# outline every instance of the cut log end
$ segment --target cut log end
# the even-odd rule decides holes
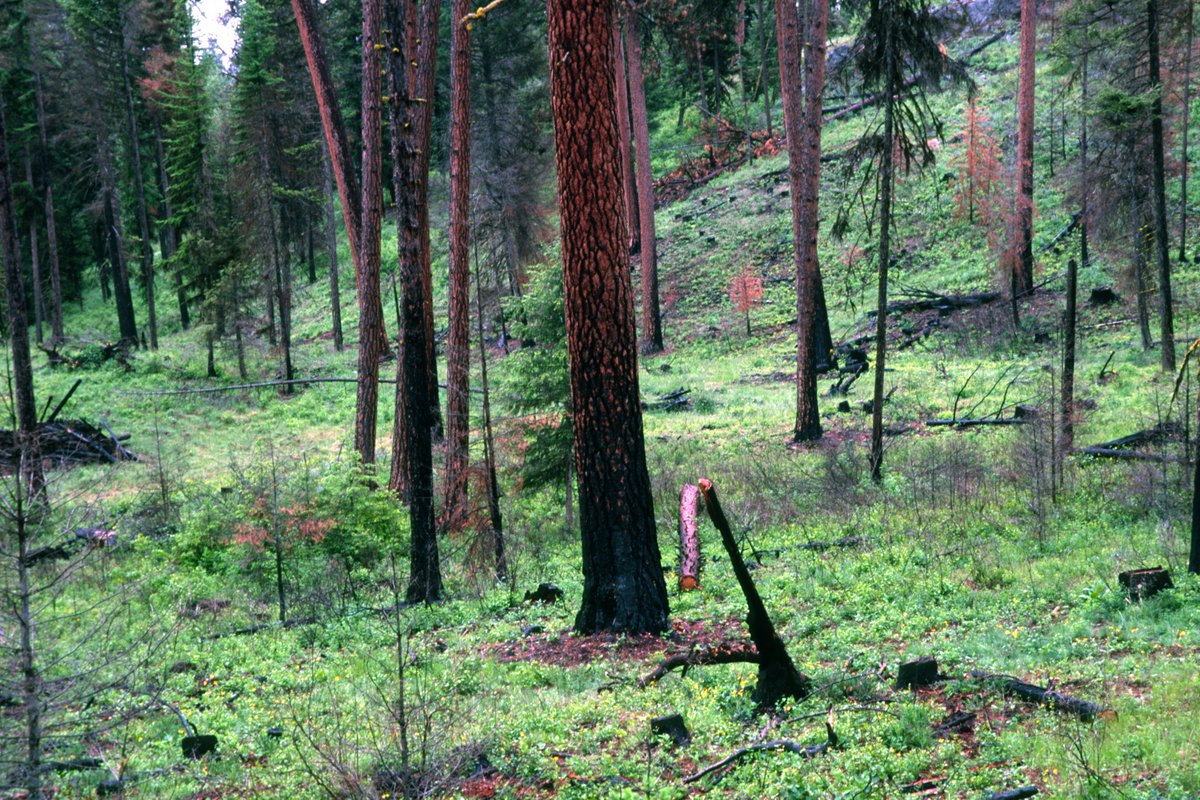
[[[1148,568],[1124,571],[1118,574],[1118,583],[1125,588],[1130,598],[1134,600],[1143,600],[1151,597],[1166,589],[1174,588],[1168,571],[1161,567]]]

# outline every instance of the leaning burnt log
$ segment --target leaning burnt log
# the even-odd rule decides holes
[[[109,430],[102,430],[83,420],[58,420],[39,424],[37,431],[39,451],[44,460],[56,466],[64,466],[87,463],[117,463],[128,460],[137,460],[138,456],[126,448],[123,443],[129,436],[117,436]],[[20,454],[13,430],[0,430],[0,469],[11,471],[18,467]]]

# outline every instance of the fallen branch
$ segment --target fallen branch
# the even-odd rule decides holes
[[[751,753],[774,750],[782,750],[799,755],[804,758],[812,758],[824,753],[838,744],[838,737],[832,726],[831,722],[826,721],[827,737],[827,742],[817,745],[800,745],[788,740],[775,740],[738,749],[727,757],[682,780],[683,784],[693,783],[713,773],[726,768],[730,766],[740,759]]]
[[[1115,719],[1115,712],[1095,703],[1077,698],[1063,693],[1024,682],[1012,677],[975,670],[969,673],[970,677],[996,683],[1004,694],[1016,697],[1038,705],[1045,706],[1061,712],[1072,714],[1086,721],[1099,717],[1103,719]]]
[[[1017,789],[993,793],[986,796],[983,800],[1024,800],[1038,795],[1040,791],[1036,786],[1026,786]]]
[[[735,663],[760,663],[759,653],[752,645],[738,644],[736,645],[719,645],[704,649],[675,654],[667,657],[650,673],[638,681],[638,688],[645,688],[657,682],[674,670],[681,669],[685,671],[691,667]]]
[[[282,623],[275,621],[212,634],[205,638],[215,640],[230,636],[254,634],[265,630],[278,629],[288,629],[299,626],[313,624],[317,621],[315,617],[289,619]]]
[[[329,383],[358,383],[358,378],[346,377],[311,377],[294,379],[266,381],[187,389],[165,390],[116,390],[120,394],[146,396],[171,396],[208,394],[251,389]],[[377,382],[381,384],[396,385],[396,379],[379,378]],[[483,390],[472,386],[469,391],[482,394]],[[448,388],[446,384],[438,384],[442,388]]]
[[[962,419],[932,419],[924,421],[926,426],[933,427],[947,426],[954,427],[967,427],[997,425],[1001,426],[1023,424],[1029,421],[1024,418],[1000,418],[990,417],[988,418]]]
[[[1115,449],[1129,447],[1142,444],[1154,444],[1179,438],[1182,434],[1182,430],[1178,423],[1170,422],[1161,422],[1151,428],[1141,430],[1131,434],[1103,442],[1098,443],[1093,447],[1105,449]]]

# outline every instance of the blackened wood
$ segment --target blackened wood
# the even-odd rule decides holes
[[[1108,719],[1115,718],[1115,713],[1106,707],[1053,690],[1030,684],[1008,676],[996,675],[981,671],[972,671],[969,676],[996,683],[1003,693],[1025,700],[1032,703],[1077,716],[1084,720],[1090,720],[1098,717]]]
[[[984,797],[983,800],[1023,800],[1037,795],[1041,792],[1036,786],[1026,786],[1017,789],[993,793]]]
[[[895,686],[896,690],[921,688],[932,685],[942,679],[936,658],[932,656],[927,656],[899,664]]]
[[[1174,588],[1168,571],[1160,566],[1142,569],[1123,571],[1118,574],[1118,583],[1125,588],[1131,598],[1139,600],[1151,597],[1163,590]]]
[[[747,626],[760,657],[758,676],[754,697],[761,706],[771,706],[784,697],[804,699],[812,690],[811,680],[796,668],[782,640],[778,635],[736,543],[729,523],[722,509],[713,484],[709,479],[703,478],[698,482],[709,515],[719,532],[748,605]]]
[[[651,735],[658,735],[669,736],[676,746],[685,746],[691,742],[691,735],[681,714],[676,713],[652,718],[650,722]]]
[[[674,654],[666,658],[651,672],[638,681],[639,688],[644,688],[658,681],[675,669],[681,669],[685,671],[692,666],[738,663],[751,663],[758,664],[761,660],[758,652],[752,645],[739,643],[718,645],[703,649]]]
[[[799,755],[805,758],[811,758],[823,754],[838,744],[838,738],[831,724],[826,722],[827,741],[818,745],[800,745],[787,740],[775,740],[742,748],[736,751],[724,759],[688,777],[683,779],[683,783],[692,783],[712,773],[725,768],[742,758],[751,753],[772,750],[782,750]]]

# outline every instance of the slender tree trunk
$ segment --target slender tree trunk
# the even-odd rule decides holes
[[[1067,269],[1066,304],[1064,324],[1063,363],[1061,386],[1061,432],[1057,458],[1058,473],[1062,475],[1066,456],[1073,447],[1074,435],[1074,393],[1076,354],[1077,303],[1077,286],[1078,266],[1075,260],[1070,258]],[[1087,218],[1088,212],[1087,160],[1088,156],[1088,136],[1086,114],[1080,114],[1079,158],[1080,212],[1080,245],[1079,262],[1086,269],[1088,265]],[[1084,28],[1084,44],[1085,50],[1081,66],[1081,106],[1086,109],[1089,100],[1088,83],[1089,79],[1086,49],[1088,45],[1088,30]]]
[[[1150,327],[1150,316],[1145,257],[1147,238],[1146,227],[1143,223],[1138,196],[1138,187],[1134,185],[1131,195],[1131,213],[1133,221],[1133,249],[1135,281],[1137,300],[1136,304],[1141,342],[1144,351],[1153,348],[1153,339]]]
[[[101,121],[96,127],[97,145],[97,163],[103,199],[113,285],[121,343],[137,345],[137,330],[130,288],[119,198],[107,130]],[[98,112],[96,119],[102,120]]]
[[[624,39],[621,30],[621,15],[614,15],[614,51],[617,55],[615,61],[615,73],[616,97],[621,157],[622,179],[625,195],[625,209],[627,229],[630,237],[629,249],[631,253],[640,248],[640,228],[636,222],[639,207],[631,141],[631,128],[629,98],[629,90],[627,78]],[[627,25],[632,25],[637,12],[628,8],[624,13]]]
[[[273,288],[279,315],[279,339],[284,360],[284,372],[285,380],[292,380],[294,375],[291,352],[290,307],[290,256],[286,242],[281,247],[280,240],[284,237],[277,224],[273,200],[268,196],[264,201],[265,212],[267,216],[272,252],[272,279],[269,283]],[[290,383],[283,386],[284,394],[291,395],[294,389]]]
[[[316,283],[317,279],[315,255],[314,215],[306,212],[305,227],[306,253],[306,259],[308,278],[308,283],[310,286]]]
[[[1163,110],[1161,90],[1159,47],[1159,23],[1158,0],[1147,0],[1147,20],[1149,52],[1149,80],[1153,97],[1151,122],[1153,189],[1153,208],[1155,227],[1155,247],[1159,284],[1160,310],[1160,338],[1161,370],[1168,373],[1174,373],[1176,365],[1174,340],[1173,307],[1165,193]]]
[[[475,280],[476,286],[477,322],[480,353],[482,403],[484,436],[484,456],[487,481],[487,494],[489,517],[492,530],[496,573],[499,579],[505,579],[508,571],[505,536],[503,529],[503,520],[499,503],[500,496],[495,457],[495,450],[490,403],[490,389],[488,379],[488,358],[483,324],[484,310],[482,295],[482,284],[478,262],[478,251],[476,246]]]
[[[426,329],[424,338],[427,350],[428,386],[433,441],[442,441],[444,427],[440,408],[435,336],[428,201],[428,182],[432,133],[432,128],[441,0],[421,0],[419,16],[419,43],[416,59],[415,89],[417,100],[415,125],[418,133],[418,172],[416,177],[420,218],[421,275],[423,298],[423,311]]]
[[[754,160],[754,152],[748,95],[746,89],[746,79],[744,63],[744,57],[746,33],[746,0],[738,0],[735,42],[737,47],[738,80],[740,101],[743,113],[743,124],[747,157],[752,164]]]
[[[1188,179],[1190,170],[1189,151],[1188,143],[1189,139],[1191,88],[1191,71],[1194,31],[1194,0],[1189,0],[1186,13],[1186,23],[1184,77],[1183,81],[1181,150],[1180,222],[1178,261],[1183,264],[1186,260],[1186,249],[1188,206]]]
[[[379,286],[381,251],[382,194],[382,49],[384,45],[382,30],[383,10],[382,0],[363,0],[362,47],[362,195],[356,206],[360,211],[358,282],[359,317],[358,394],[356,407],[355,446],[364,464],[374,464],[377,415],[379,358],[385,350],[377,344],[385,341]],[[329,147],[335,176],[339,173],[336,144]]]
[[[41,75],[40,70],[34,70],[35,95],[39,143],[39,160],[44,183],[44,212],[46,220],[47,248],[51,286],[51,316],[53,335],[56,340],[64,339],[61,277],[53,192],[51,163],[49,153]]]
[[[709,109],[706,85],[704,77],[703,60],[703,48],[698,36],[695,42],[697,76],[699,92],[700,108],[702,112],[702,116],[706,121],[709,116]]]
[[[341,352],[344,347],[340,300],[335,213],[332,170],[330,166],[327,143],[322,141],[324,191],[326,216],[325,220],[326,244],[328,258],[331,322],[334,346],[337,352]]]
[[[764,0],[757,0],[759,46],[760,58],[760,69],[759,80],[762,94],[768,137],[773,137],[772,107],[769,80],[769,73],[767,65],[768,44],[769,40],[767,29],[766,8]]]
[[[662,631],[667,626],[668,602],[658,546],[642,429],[632,292],[623,222],[611,30],[612,3],[602,0],[548,0],[549,50],[564,272],[565,313],[580,502],[584,587],[574,629],[584,634],[603,630],[633,633]]]
[[[170,179],[167,169],[161,119],[155,114],[156,171],[159,191],[164,205],[163,218],[159,226],[160,236],[161,260],[168,265],[178,250],[178,233],[174,220],[174,210],[171,202]],[[184,331],[190,328],[190,311],[180,264],[171,264],[170,268],[172,272],[180,316],[181,327]]]
[[[141,144],[136,112],[134,105],[132,84],[129,72],[127,51],[122,46],[121,55],[121,66],[124,85],[127,122],[129,140],[128,144],[135,187],[139,233],[141,240],[143,287],[146,295],[150,348],[157,350],[157,320],[154,287],[154,260],[146,198],[141,152]]]
[[[894,22],[889,4],[888,18],[885,23],[886,84],[884,106],[884,138],[882,146],[880,178],[880,205],[879,273],[876,324],[876,331],[870,462],[871,478],[877,484],[882,481],[883,446],[883,409],[887,331],[888,274],[890,263],[890,235],[893,171],[894,110],[896,93],[896,59],[894,39]]]
[[[1200,452],[1195,459],[1193,470],[1193,490],[1191,510],[1191,538],[1188,571],[1194,574],[1200,573]]]
[[[387,27],[392,37],[388,47],[388,85],[397,213],[399,267],[403,285],[403,349],[397,367],[396,421],[393,431],[393,452],[404,451],[406,458],[411,533],[410,576],[405,599],[410,603],[440,601],[443,593],[433,508],[432,455],[432,409],[429,393],[429,371],[421,245],[421,216],[415,184],[421,180],[422,156],[418,151],[420,132],[415,118],[422,96],[414,94],[417,81],[407,68],[417,57],[417,9],[415,0],[387,0]],[[394,457],[389,488],[398,493],[402,488]]]
[[[1021,25],[1019,71],[1017,168],[1016,219],[1016,253],[1010,287],[1014,325],[1018,322],[1018,297],[1032,291],[1034,266],[1032,245],[1033,227],[1033,149],[1037,7],[1036,0],[1021,0]]]
[[[31,277],[31,283],[33,291],[33,306],[35,322],[35,341],[40,346],[43,341],[43,321],[44,311],[40,262],[39,241],[35,215],[31,208],[29,215],[29,226]],[[35,185],[33,175],[32,160],[27,151],[25,159],[26,180],[31,193]]]
[[[446,468],[442,514],[448,528],[455,529],[465,522],[468,506],[468,478],[470,415],[469,411],[470,313],[469,279],[470,199],[470,67],[471,53],[469,28],[461,21],[470,11],[470,0],[452,0],[450,69],[451,73],[449,284],[447,359]]]
[[[659,300],[653,178],[650,161],[648,122],[638,20],[635,14],[630,14],[625,29],[626,48],[629,70],[629,89],[632,111],[632,123],[636,155],[636,171],[641,249],[642,303],[641,350],[643,354],[660,353],[664,347]]]

